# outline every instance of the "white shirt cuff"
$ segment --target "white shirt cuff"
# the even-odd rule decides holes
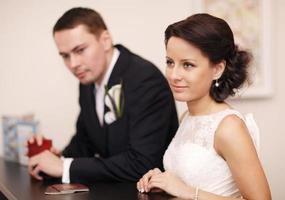
[[[62,179],[62,183],[70,183],[70,166],[73,160],[73,158],[62,158],[63,160],[63,172]]]

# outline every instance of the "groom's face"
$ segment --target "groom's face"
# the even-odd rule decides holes
[[[111,39],[107,31],[102,31],[100,35],[96,36],[88,31],[87,27],[84,25],[79,25],[74,28],[62,30],[54,33],[54,39],[60,55],[61,55],[65,64],[68,68],[79,80],[83,84],[88,84],[96,82],[99,83],[101,82],[104,75],[108,66],[107,52],[110,50],[110,45]]]

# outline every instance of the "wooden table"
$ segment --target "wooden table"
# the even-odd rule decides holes
[[[45,199],[47,200],[51,199],[60,200],[83,200],[87,199],[104,200],[166,200],[173,199],[172,197],[164,193],[141,194],[137,192],[135,183],[97,183],[93,185],[89,186],[90,191],[81,193],[58,195],[45,195],[44,193],[47,187],[48,186],[55,183],[58,183],[59,180],[54,179],[45,181],[38,181],[30,177],[28,173],[27,167],[18,164],[10,161],[6,161],[2,158],[0,158],[0,190],[3,195],[0,195],[0,199],[5,199],[5,197],[10,200],[17,200],[15,199],[24,200],[41,200]]]

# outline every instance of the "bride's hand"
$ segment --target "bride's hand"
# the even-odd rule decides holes
[[[155,169],[149,170],[137,183],[137,189],[141,192],[149,192],[150,190],[148,186],[149,182],[149,180],[153,177],[151,176],[157,175],[163,173],[159,170],[161,169],[156,168]]]
[[[166,172],[158,174],[153,175],[148,182],[148,186],[147,191],[151,190],[153,188],[159,188],[172,195],[178,197],[188,199],[193,197],[194,191],[193,187],[187,185],[178,177],[174,174],[170,172],[166,171]]]

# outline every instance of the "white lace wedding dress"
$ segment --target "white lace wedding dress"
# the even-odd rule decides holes
[[[251,114],[244,117],[237,111],[232,109],[227,109],[222,111],[208,115],[198,116],[190,116],[189,113],[184,117],[176,134],[165,153],[163,160],[165,170],[168,170],[174,173],[182,179],[185,183],[195,187],[198,187],[203,190],[224,196],[233,197],[239,197],[241,196],[233,178],[230,170],[224,159],[218,155],[213,146],[215,132],[222,119],[229,115],[236,115],[242,119],[246,124],[252,137],[258,151],[259,137],[259,132]]]

